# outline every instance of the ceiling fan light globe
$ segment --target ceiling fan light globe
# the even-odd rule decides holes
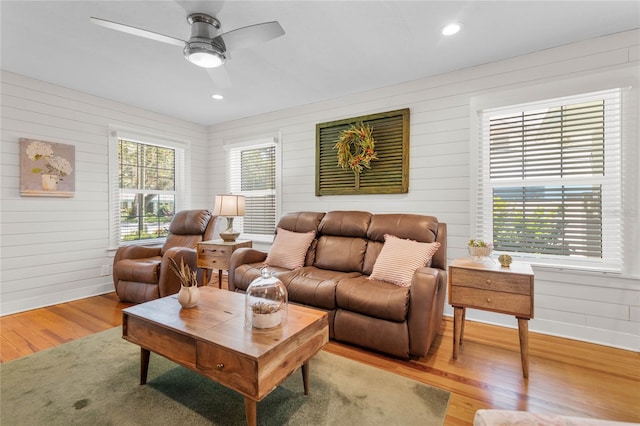
[[[192,43],[187,43],[183,52],[186,59],[190,62],[198,66],[205,68],[215,68],[224,64],[226,57],[220,52],[219,52],[208,45],[199,43],[195,45]]]

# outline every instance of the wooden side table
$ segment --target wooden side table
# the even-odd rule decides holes
[[[528,349],[528,320],[533,318],[534,312],[534,274],[529,264],[514,261],[509,267],[502,267],[496,262],[487,261],[483,262],[474,262],[469,259],[456,259],[449,266],[449,303],[454,309],[453,359],[457,359],[463,336],[466,307],[517,316],[523,377],[527,378],[529,374]]]
[[[204,282],[206,286],[209,280],[208,271],[214,269],[218,269],[218,285],[220,289],[222,285],[222,274],[223,270],[228,270],[231,256],[234,250],[244,247],[252,248],[252,240],[239,240],[232,242],[227,242],[221,240],[210,240],[197,243],[197,266],[204,269]]]

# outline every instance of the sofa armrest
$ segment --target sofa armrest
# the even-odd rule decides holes
[[[267,259],[267,253],[252,248],[248,248],[239,248],[232,253],[228,272],[228,287],[229,291],[236,291],[235,282],[235,272],[236,268],[242,265],[263,262]]]
[[[444,308],[447,278],[446,271],[429,267],[423,267],[416,270],[412,282],[410,294],[408,324],[409,332],[410,356],[425,357],[440,327]]]
[[[170,259],[174,259],[179,266],[182,259],[186,265],[189,265],[190,269],[197,272],[197,282],[202,286],[203,271],[197,267],[197,254],[196,249],[185,247],[172,247],[164,253],[160,267],[159,293],[160,297],[165,297],[169,295],[177,293],[180,289],[181,285],[179,278],[170,268]]]

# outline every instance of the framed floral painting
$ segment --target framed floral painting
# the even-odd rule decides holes
[[[20,138],[20,196],[37,196],[70,197],[74,196],[75,188],[75,146],[73,145]]]

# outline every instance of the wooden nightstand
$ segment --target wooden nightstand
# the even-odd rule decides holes
[[[221,240],[215,240],[203,241],[197,244],[197,266],[204,269],[204,285],[208,285],[208,271],[214,269],[218,269],[218,285],[220,289],[222,285],[222,274],[223,270],[228,270],[231,255],[236,249],[244,247],[252,248],[252,241],[248,240],[240,240],[233,242],[227,242]]]
[[[454,327],[453,358],[458,359],[459,347],[463,337],[466,308],[471,308],[507,314],[516,316],[518,324],[523,377],[527,378],[529,373],[528,352],[528,320],[533,318],[534,312],[534,275],[530,265],[525,263],[514,262],[508,267],[502,267],[496,262],[486,261],[482,263],[473,262],[469,259],[456,259],[449,266],[449,303],[454,309]]]

